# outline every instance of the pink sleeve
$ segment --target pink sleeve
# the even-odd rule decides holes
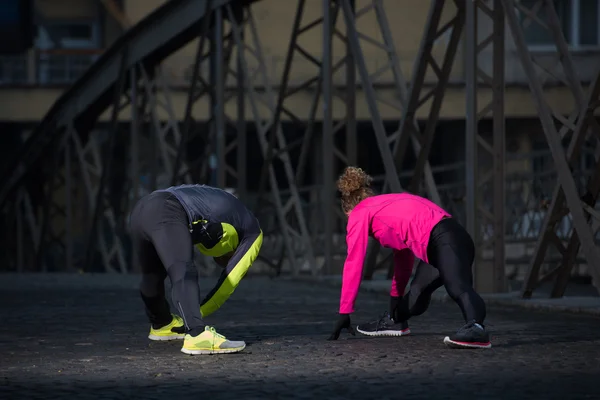
[[[343,269],[342,285],[339,314],[349,314],[354,312],[354,305],[362,278],[364,262],[368,244],[369,232],[369,222],[367,216],[351,213],[348,223],[346,240],[347,244],[347,257]]]
[[[394,271],[390,295],[394,297],[403,296],[407,285],[413,270],[415,257],[413,252],[409,249],[393,250]]]

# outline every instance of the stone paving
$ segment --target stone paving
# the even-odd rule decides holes
[[[248,348],[238,355],[188,356],[179,351],[182,342],[156,343],[146,339],[148,327],[136,288],[138,278],[134,276],[80,275],[24,276],[0,275],[0,315],[4,316],[0,336],[0,399],[188,399],[432,399],[600,399],[600,356],[600,317],[489,306],[487,325],[493,336],[494,347],[489,350],[450,350],[442,344],[443,337],[461,324],[459,309],[451,303],[433,303],[428,313],[410,322],[413,336],[398,338],[351,337],[346,332],[335,342],[325,341],[336,320],[339,290],[314,284],[248,276],[224,308],[206,320],[229,338],[247,340]],[[377,317],[387,306],[386,296],[374,293],[361,293],[352,319],[355,324]],[[211,287],[211,280],[200,283],[204,292]]]
[[[552,282],[540,284],[534,292],[532,298],[526,300],[521,297],[520,286],[506,293],[481,294],[487,303],[502,306],[514,306],[547,311],[565,311],[571,313],[582,313],[600,316],[600,296],[597,289],[590,284],[579,284],[572,282],[568,285],[565,295],[561,298],[549,298],[553,286]],[[377,273],[372,280],[362,282],[360,288],[361,292],[388,294],[390,289],[391,281]],[[315,277],[303,275],[294,279],[340,289],[342,280],[340,275],[323,276]],[[444,288],[442,287],[433,293],[432,300],[439,302],[451,301]],[[284,277],[282,279],[292,279],[291,277]]]

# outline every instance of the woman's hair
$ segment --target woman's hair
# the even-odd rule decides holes
[[[372,177],[370,176],[360,168],[349,166],[344,171],[337,181],[337,187],[341,195],[341,202],[342,208],[345,213],[349,213],[359,202],[375,194],[373,190],[369,187],[372,181]]]

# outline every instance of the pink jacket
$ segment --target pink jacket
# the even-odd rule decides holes
[[[395,193],[370,197],[360,202],[350,213],[347,225],[347,256],[343,270],[343,279],[339,313],[346,314],[354,312],[354,305],[362,277],[365,256],[370,235],[380,242],[383,247],[394,249],[395,277],[392,284],[392,295],[402,294],[412,272],[414,256],[428,263],[427,248],[431,231],[440,220],[451,215],[431,201],[418,196],[406,193]],[[397,282],[399,276],[408,277],[401,283]]]

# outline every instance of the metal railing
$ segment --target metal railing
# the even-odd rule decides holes
[[[100,56],[103,50],[71,49],[57,49],[55,50],[37,50],[30,54],[0,56],[0,86],[42,86],[69,85],[75,82]]]
[[[73,83],[102,53],[104,49],[54,49],[52,50],[34,50],[31,57],[27,54],[11,56],[0,56],[0,86],[18,86],[26,84],[43,86],[48,85],[59,85]],[[194,61],[192,55],[173,55],[164,62],[164,68],[170,77],[170,82],[173,87],[189,87]],[[290,86],[299,85],[314,75],[314,65],[308,61],[299,60],[295,63],[294,74],[290,79]],[[266,56],[266,63],[270,72],[270,83],[276,87],[279,83],[278,79],[284,66],[284,57],[277,55]],[[370,70],[378,71],[390,61],[386,59],[371,58],[367,62]],[[390,73],[379,76],[375,84],[383,86],[393,85],[393,80]],[[507,77],[507,84],[524,84],[525,80],[520,73],[512,77]],[[459,74],[451,76],[450,83],[454,85],[464,85],[464,76]],[[345,85],[345,74],[341,71],[335,74],[334,84]],[[208,63],[204,63],[200,71],[203,76],[208,77],[209,71]],[[235,77],[229,77],[225,85],[235,89]],[[413,54],[404,54],[401,62],[412,61]],[[251,61],[249,67],[251,74],[255,67]],[[342,58],[334,58],[333,63],[339,62]],[[588,59],[581,59],[582,64]]]

